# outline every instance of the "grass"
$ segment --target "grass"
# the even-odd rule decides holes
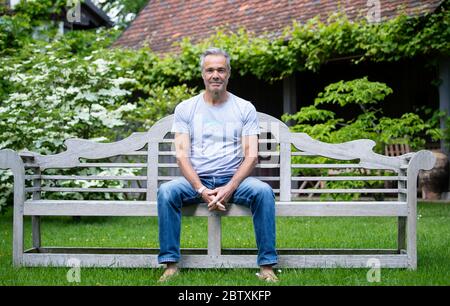
[[[369,269],[282,269],[280,274],[281,285],[450,285],[450,204],[419,203],[418,212],[418,269],[414,271],[403,269],[382,269],[380,283],[368,283],[366,276]],[[277,221],[277,248],[396,248],[396,218],[365,218],[361,217],[343,218],[333,218],[327,217],[313,218],[279,217]],[[84,217],[78,221],[68,217],[44,217],[41,224],[43,246],[120,247],[141,247],[158,248],[157,218],[129,217]],[[81,283],[69,283],[66,277],[69,268],[34,268],[28,267],[16,268],[12,267],[12,209],[0,217],[0,285],[155,285],[163,269],[89,268],[81,268]],[[181,274],[167,285],[242,286],[266,285],[255,278],[256,269],[184,269]],[[255,247],[253,229],[251,218],[245,217],[223,218],[223,248]],[[183,217],[181,247],[196,247],[207,248],[207,218]],[[25,248],[31,247],[31,218],[25,218]]]

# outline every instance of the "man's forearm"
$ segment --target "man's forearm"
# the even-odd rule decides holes
[[[200,179],[198,175],[195,171],[188,157],[179,157],[181,158],[177,158],[177,164],[178,164],[183,175],[189,182],[193,187],[196,190],[203,186]]]
[[[245,178],[249,176],[255,167],[258,161],[258,157],[246,157],[233,176],[229,183],[231,185],[236,189]]]

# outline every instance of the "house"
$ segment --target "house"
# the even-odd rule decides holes
[[[419,1],[415,0],[394,0],[384,1],[362,0],[343,0],[339,1],[323,0],[269,0],[265,1],[253,0],[242,1],[232,0],[205,1],[201,0],[182,1],[176,0],[150,1],[113,45],[117,46],[137,49],[146,43],[158,54],[176,51],[173,43],[189,36],[194,43],[215,33],[217,27],[225,26],[233,31],[243,26],[258,35],[266,32],[274,36],[279,35],[284,27],[289,25],[295,20],[303,23],[314,16],[326,17],[330,13],[338,11],[344,12],[351,20],[369,17],[371,6],[379,4],[379,21],[395,17],[401,12],[411,15],[421,15],[436,11],[444,1],[440,0]],[[352,65],[349,58],[334,58],[320,68],[319,73],[307,72],[296,73],[280,81],[269,84],[254,77],[232,75],[229,86],[231,91],[253,102],[260,111],[279,117],[284,113],[294,113],[303,106],[310,105],[319,92],[328,84],[342,80],[348,80],[368,75],[370,80],[384,82],[394,89],[394,93],[386,98],[383,108],[385,115],[396,116],[413,111],[421,105],[436,109],[450,110],[449,86],[449,58],[440,59],[440,67],[439,71],[428,68],[424,59],[419,58],[388,63],[362,63],[358,65]],[[440,86],[433,85],[433,81],[440,78],[442,81]]]
[[[113,23],[104,11],[97,7],[91,0],[86,0],[79,2],[79,18],[76,18],[76,13],[77,7],[75,6],[71,8],[75,11],[74,12],[72,20],[69,20],[68,15],[70,8],[66,8],[63,12],[63,15],[67,17],[63,19],[64,23],[64,30],[79,30],[97,28],[102,27],[112,27]]]
[[[49,21],[48,25],[44,25],[40,28],[35,28],[34,35],[39,35],[39,31],[41,28],[45,28],[49,26],[53,23],[57,24],[59,28],[59,32],[62,34],[68,31],[91,29],[101,27],[112,27],[113,23],[108,16],[91,1],[89,0],[83,1],[67,1],[67,6],[62,9],[60,13],[54,16],[49,16]],[[14,13],[14,7],[22,0],[0,0],[0,6],[6,6],[9,10],[10,15]]]

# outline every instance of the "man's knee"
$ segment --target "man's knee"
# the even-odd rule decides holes
[[[254,178],[251,182],[251,189],[255,197],[270,198],[274,199],[274,195],[273,190],[270,185],[265,182],[255,179]]]
[[[162,204],[167,202],[171,200],[177,193],[177,189],[175,185],[170,182],[166,182],[166,183],[161,184],[158,189],[157,194],[158,204]]]

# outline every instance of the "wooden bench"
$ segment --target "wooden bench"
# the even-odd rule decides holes
[[[134,133],[126,139],[112,143],[101,143],[78,139],[65,140],[66,151],[58,154],[45,156],[30,152],[18,153],[8,149],[0,151],[0,169],[11,169],[14,176],[14,203],[13,260],[15,266],[68,266],[69,259],[77,258],[82,266],[97,267],[157,267],[157,248],[88,248],[46,247],[41,245],[40,218],[44,216],[157,216],[156,198],[158,185],[180,175],[174,155],[173,136],[170,132],[173,116],[169,115],[157,122],[147,133]],[[284,123],[266,114],[258,113],[262,132],[260,136],[260,162],[255,170],[255,176],[271,184],[277,197],[276,206],[276,217],[293,216],[381,216],[398,218],[398,245],[396,249],[307,249],[303,248],[279,249],[279,267],[367,267],[369,259],[378,258],[382,267],[417,269],[416,232],[417,180],[419,169],[430,170],[436,159],[430,151],[424,151],[393,157],[376,154],[372,150],[375,144],[373,140],[357,140],[339,144],[330,144],[317,141],[302,133],[292,133]],[[221,268],[234,267],[256,267],[256,249],[226,249],[221,247],[221,217],[250,216],[250,210],[232,203],[226,212],[209,212],[205,204],[183,207],[184,216],[208,217],[208,249],[182,249],[181,267]],[[61,187],[61,182],[89,181],[100,180],[104,182],[122,182],[119,187],[96,188],[82,187]],[[344,188],[326,189],[329,182],[344,182],[381,181],[380,188]],[[312,171],[325,169],[363,169],[361,176],[349,176],[347,170],[339,172],[346,175],[330,175],[328,170],[324,176],[311,176]],[[32,216],[32,248],[24,250],[24,216]],[[88,195],[123,195],[123,199],[71,200],[68,195]],[[327,162],[319,164],[303,163],[292,163],[297,158],[305,159],[315,156],[327,157]],[[359,199],[344,200],[324,199],[323,196],[332,195],[361,195]],[[322,181],[326,183],[321,188],[300,189],[302,182],[313,182]],[[117,171],[135,169],[133,174],[120,173],[104,174],[108,169]],[[384,181],[396,182],[395,188],[384,188]],[[382,201],[373,199],[372,194],[382,194],[386,197]],[[58,195],[64,199],[50,199],[50,195]],[[76,174],[83,169],[89,169],[90,173]],[[95,174],[95,170],[104,172]],[[378,174],[386,170],[384,175]]]

